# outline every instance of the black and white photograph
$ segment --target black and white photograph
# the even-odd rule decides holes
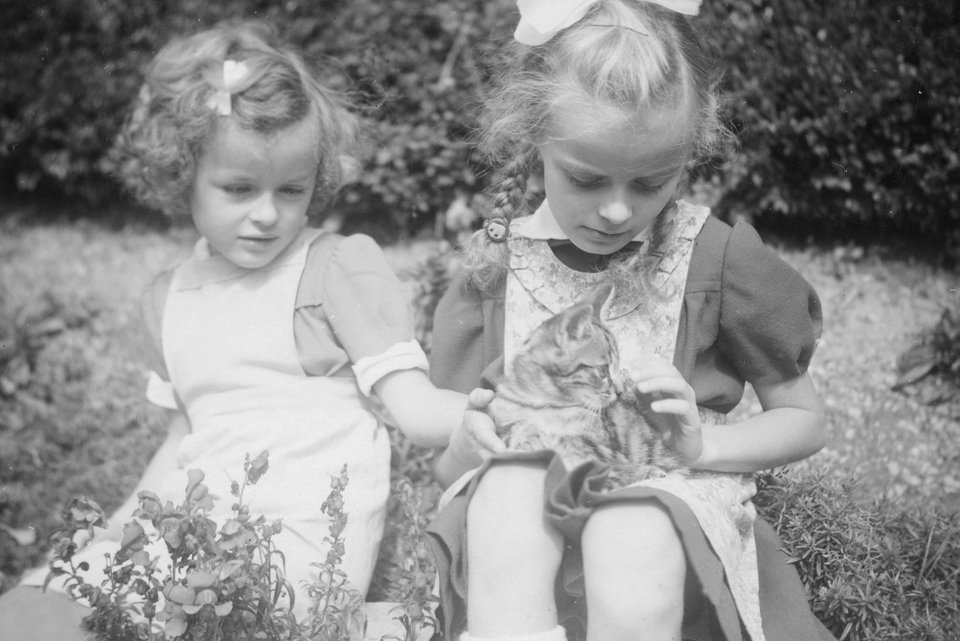
[[[0,641],[960,641],[960,3],[952,0],[199,0],[0,0]]]

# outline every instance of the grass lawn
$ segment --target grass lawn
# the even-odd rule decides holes
[[[41,558],[45,538],[63,504],[77,493],[91,496],[110,512],[128,492],[163,435],[163,416],[141,398],[145,377],[137,298],[150,277],[188,253],[193,238],[191,231],[112,231],[86,222],[67,225],[6,225],[0,234],[0,569],[0,592],[14,584],[18,572]],[[825,321],[823,336],[811,370],[828,408],[829,443],[821,452],[794,468],[858,477],[857,496],[865,501],[883,496],[902,503],[956,505],[960,495],[960,403],[927,406],[917,395],[892,391],[898,357],[960,292],[960,276],[913,259],[881,257],[880,251],[850,247],[827,249],[780,247],[783,257],[814,284],[822,299]],[[389,260],[402,273],[437,250],[433,240],[386,247]],[[408,451],[419,460],[398,461],[397,470],[423,470],[423,453]],[[736,413],[748,413],[759,408],[749,393]]]

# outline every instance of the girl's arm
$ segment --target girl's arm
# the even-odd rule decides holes
[[[442,488],[447,488],[466,472],[479,466],[485,458],[506,448],[502,440],[497,436],[494,421],[484,410],[494,397],[492,390],[477,388],[472,391],[468,397],[467,407],[462,421],[451,437],[449,445],[436,460],[434,471],[435,477]]]
[[[497,435],[493,421],[483,410],[492,401],[493,391],[478,388],[469,395],[436,388],[423,371],[412,369],[393,372],[374,383],[374,389],[398,427],[415,444],[428,447],[445,447],[435,466],[435,476],[442,487],[447,487],[464,473],[478,466],[487,455],[504,450],[505,446]]]
[[[822,403],[810,377],[806,373],[795,379],[778,384],[753,386],[764,411],[757,415],[736,423],[703,426],[702,452],[693,467],[728,472],[753,472],[783,465],[807,458],[822,449],[826,440]]]
[[[426,447],[445,447],[448,443],[452,432],[461,422],[467,406],[467,396],[461,393],[440,389],[432,384],[424,371],[417,369],[407,369],[389,373],[374,384],[374,389],[400,430],[415,444]]]
[[[783,465],[803,459],[819,451],[826,444],[821,401],[808,374],[781,383],[754,386],[763,410],[760,414],[738,422],[719,425],[701,425],[694,392],[673,365],[660,360],[635,373],[638,392],[652,398],[649,418],[651,423],[664,434],[668,442],[690,466],[696,469],[748,473]]]

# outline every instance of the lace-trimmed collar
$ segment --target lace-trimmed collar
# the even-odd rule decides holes
[[[554,239],[559,227],[548,207],[541,206],[534,214],[514,220],[511,224],[509,239],[511,272],[535,300],[553,313],[557,313],[579,299],[594,287],[609,279],[614,278],[615,298],[606,310],[605,317],[611,320],[631,313],[651,296],[667,298],[677,294],[674,284],[669,283],[671,277],[684,258],[692,249],[693,243],[709,214],[709,208],[677,200],[677,207],[665,213],[670,216],[663,246],[655,249],[646,241],[639,249],[636,271],[631,274],[617,273],[615,277],[610,271],[592,272],[579,272],[564,265],[553,253],[546,241]],[[645,231],[636,238],[642,239],[650,235]]]

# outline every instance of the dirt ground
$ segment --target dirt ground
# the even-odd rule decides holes
[[[861,477],[861,490],[867,498],[883,493],[891,497],[960,497],[960,393],[955,393],[953,404],[927,405],[918,390],[909,387],[902,392],[891,390],[897,379],[897,358],[917,340],[918,333],[936,323],[946,306],[960,297],[960,275],[905,259],[882,259],[876,253],[856,248],[842,248],[828,252],[783,250],[782,255],[812,283],[820,295],[824,313],[824,331],[810,371],[826,403],[829,438],[826,448],[797,467],[822,468]],[[749,397],[738,411],[756,409],[756,400]]]

